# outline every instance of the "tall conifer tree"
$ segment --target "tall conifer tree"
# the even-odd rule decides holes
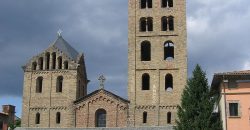
[[[196,65],[196,68],[194,69],[192,77],[188,80],[186,87],[183,92],[181,102],[181,106],[179,106],[177,116],[178,114],[177,126],[174,128],[177,130],[221,130],[221,122],[219,118],[220,117],[213,114],[214,106],[216,99],[212,97],[209,91],[209,87],[207,77],[206,79],[206,74],[201,68],[199,65]]]

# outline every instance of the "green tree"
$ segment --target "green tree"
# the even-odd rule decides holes
[[[21,120],[16,120],[15,123],[11,123],[8,125],[10,129],[11,130],[13,130],[17,127],[21,127]]]
[[[221,123],[219,116],[213,113],[214,109],[214,105],[217,100],[218,99],[213,98],[209,91],[209,87],[207,77],[206,79],[206,74],[201,68],[198,64],[195,68],[192,76],[187,82],[187,84],[184,90],[182,95],[181,104],[178,108],[177,116],[178,115],[177,125],[174,130],[222,130]]]

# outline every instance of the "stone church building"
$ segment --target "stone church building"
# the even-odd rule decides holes
[[[87,86],[89,81],[87,75],[83,53],[78,53],[58,32],[58,37],[49,47],[39,54],[33,57],[23,66],[24,74],[22,121],[22,127],[31,127],[52,128],[56,127],[65,128],[108,127],[127,127],[150,126],[164,126],[175,125],[175,121],[177,117],[177,107],[180,103],[182,92],[186,83],[187,78],[186,15],[186,0],[128,0],[128,8],[129,12],[128,25],[128,100],[104,89],[102,84],[105,79],[102,75],[99,79],[101,82],[99,89],[91,93],[87,94]]]

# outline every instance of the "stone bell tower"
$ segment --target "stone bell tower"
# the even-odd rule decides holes
[[[187,77],[187,43],[186,20],[186,0],[129,0],[128,7],[129,14],[128,27],[128,95],[130,102],[130,109],[129,113],[130,117],[129,122],[130,126],[166,126],[175,124],[175,120],[177,117],[177,107],[180,103],[181,95],[186,83]]]
[[[74,101],[87,95],[87,81],[88,83],[85,67],[84,58],[83,54],[79,53],[69,44],[63,38],[59,32],[57,39],[45,50],[39,54],[31,58],[25,66],[23,66],[24,74],[23,98],[22,117],[22,127],[40,127],[44,128],[55,127],[75,127],[75,120]]]

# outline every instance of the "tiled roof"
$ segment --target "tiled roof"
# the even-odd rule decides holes
[[[123,101],[124,102],[129,103],[129,101],[115,94],[104,89],[99,89],[97,90],[96,90],[93,92],[87,95],[86,96],[79,99],[74,102],[76,104],[77,104],[88,99],[90,97],[94,95],[103,90],[105,93],[116,98],[117,99],[119,99]]]
[[[215,75],[249,75],[250,74],[250,70],[241,70],[243,71],[239,71],[225,72],[219,73],[215,73]]]
[[[76,57],[80,54],[69,44],[68,43],[68,42],[63,39],[62,36],[58,36],[57,40],[51,45],[55,47],[64,53],[72,59],[75,60],[78,58]]]

